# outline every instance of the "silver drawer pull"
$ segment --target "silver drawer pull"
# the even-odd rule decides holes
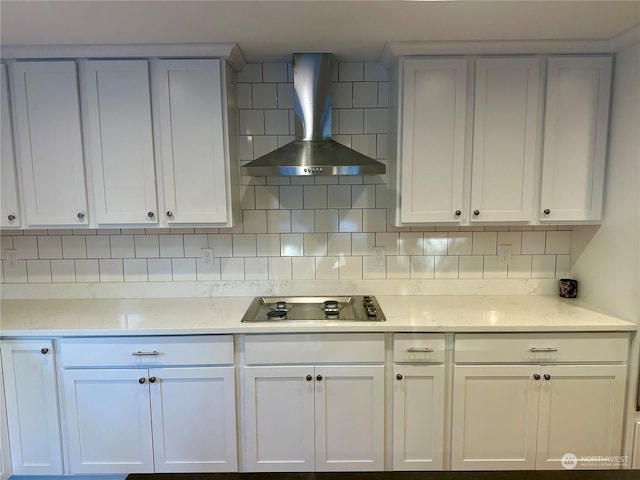
[[[530,352],[535,353],[544,353],[557,352],[558,350],[557,348],[551,347],[542,348],[532,347],[531,349],[530,347]]]
[[[155,356],[159,355],[159,352],[154,350],[155,351],[147,351],[149,352],[142,351],[132,352],[132,355],[135,356]]]
[[[432,348],[428,347],[408,347],[406,351],[412,353],[416,352],[420,352],[431,353],[435,351]]]

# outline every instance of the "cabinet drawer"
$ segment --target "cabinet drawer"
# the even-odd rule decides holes
[[[443,363],[445,356],[445,340],[443,334],[394,334],[394,363]]]
[[[62,339],[61,344],[61,354],[63,367],[141,366],[190,365],[234,364],[233,339],[231,335],[216,336],[147,337],[110,337]]]
[[[475,334],[460,334],[455,336],[455,349],[454,358],[456,363],[502,363],[587,362],[626,362],[629,339],[627,333],[604,332],[600,334],[573,333],[559,334],[501,334],[497,335]]]
[[[348,362],[349,363],[384,363],[385,348],[383,334],[279,334],[275,335],[246,335],[245,340],[245,364],[267,364]]]

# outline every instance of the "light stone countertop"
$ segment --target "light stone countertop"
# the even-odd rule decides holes
[[[356,322],[338,321],[241,323],[240,319],[254,297],[173,298],[165,299],[66,299],[44,300],[1,300],[0,305],[0,335],[4,337],[43,337],[165,335],[251,333],[376,332],[533,332],[636,331],[637,325],[618,319],[580,301],[551,296],[506,295],[502,296],[398,296],[377,295],[377,299],[387,318],[387,322]]]

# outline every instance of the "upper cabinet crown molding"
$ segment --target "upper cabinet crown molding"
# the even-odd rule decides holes
[[[180,57],[199,58],[225,58],[236,72],[241,70],[247,62],[242,52],[236,43],[231,42],[227,43],[149,44],[101,45],[5,45],[0,48],[0,58],[5,59],[31,59],[104,58],[143,58],[147,57],[170,58]]]

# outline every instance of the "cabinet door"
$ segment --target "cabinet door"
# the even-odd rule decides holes
[[[465,128],[467,105],[467,61],[462,59],[403,59],[403,94],[401,179],[401,211],[400,219],[402,223],[459,222],[462,217],[454,213],[458,210],[463,211],[463,184],[465,152]]]
[[[602,212],[605,160],[610,98],[612,57],[559,57],[549,59],[548,66],[541,191],[539,211],[539,221],[561,222],[568,221],[597,223],[601,220]]]
[[[201,60],[163,60],[156,63],[154,73],[158,102],[160,156],[164,189],[165,209],[165,221],[170,224],[201,223],[213,223],[224,224],[229,221],[227,206],[228,188],[227,172],[222,103],[221,62],[215,59]]]
[[[0,111],[1,115],[0,122],[1,133],[0,142],[0,227],[17,227],[21,225],[18,199],[17,180],[15,161],[9,97],[8,80],[5,65],[0,65]]]
[[[0,358],[0,480],[7,480],[12,474],[10,455],[8,431],[7,424],[6,405],[4,391],[4,381],[3,377],[1,355]]]
[[[470,214],[470,221],[489,222],[504,221],[527,222],[532,220],[536,160],[538,152],[537,144],[539,128],[540,93],[540,58],[492,58],[476,60],[476,77],[472,176]]]
[[[87,206],[76,67],[74,61],[53,61],[49,62],[18,62],[12,65],[15,90],[15,117],[17,154],[22,176],[23,197],[25,205],[26,224],[30,226],[82,226],[88,224]]]
[[[155,472],[194,472],[237,471],[237,463],[234,366],[224,367],[172,368],[164,369],[151,369],[149,373],[151,383],[150,387],[153,430]]]
[[[394,365],[393,377],[393,470],[441,470],[443,466],[444,424],[444,365],[427,366],[419,365]]]
[[[18,341],[3,341],[1,347],[11,458],[13,475],[62,475],[62,464],[61,441],[56,384],[56,373],[52,342],[48,340],[22,340]]]
[[[452,421],[452,470],[533,470],[535,466],[539,386],[541,380],[535,380],[533,374],[539,374],[539,366],[461,366],[455,365],[454,370]]]
[[[147,381],[148,373],[146,369],[117,370],[113,369],[91,369],[87,370],[64,370],[66,418],[68,423],[69,464],[71,474],[100,473],[134,473],[153,472],[153,454],[149,397],[149,389]]]
[[[315,372],[315,417],[316,471],[359,471],[383,469],[384,437],[384,366],[317,366]]]
[[[563,469],[560,461],[565,454],[572,453],[579,458],[595,456],[604,457],[622,455],[623,408],[625,392],[626,366],[584,365],[580,366],[541,366],[543,377],[541,384],[536,469]],[[617,468],[617,465],[587,463],[581,464],[579,460],[576,468],[590,469],[599,468]],[[545,375],[550,375],[547,381]]]
[[[312,366],[277,366],[275,367],[244,367],[245,397],[244,413],[245,420],[246,467],[248,471],[315,471],[314,426],[314,370]],[[349,435],[355,433],[349,430]]]
[[[95,198],[96,220],[97,224],[128,224],[157,223],[157,212],[148,66],[145,60],[91,61],[81,64],[86,91],[86,118],[89,161],[91,165]]]

